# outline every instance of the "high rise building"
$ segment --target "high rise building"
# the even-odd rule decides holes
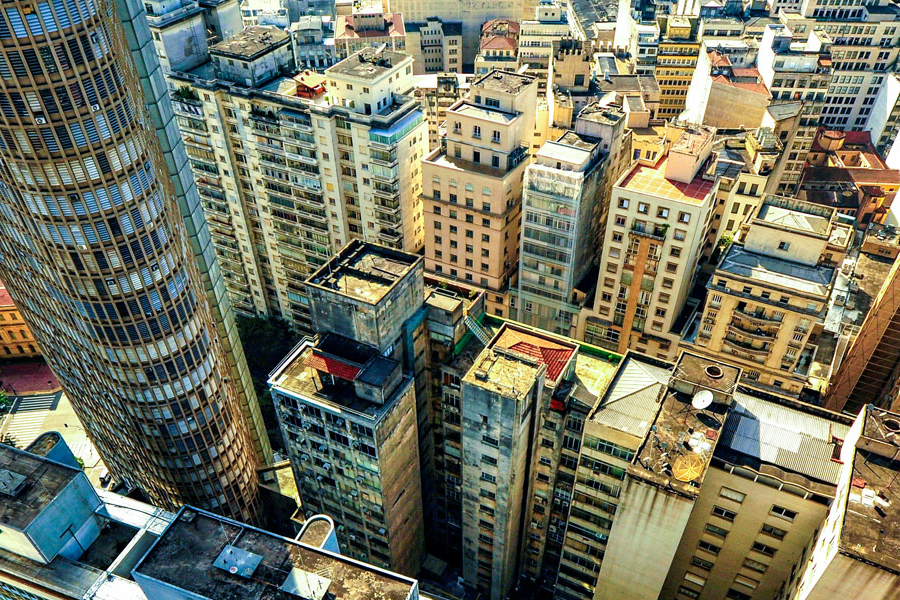
[[[113,7],[105,3],[77,5],[74,12],[59,5],[39,10],[29,3],[8,9],[0,37],[16,38],[23,55],[36,56],[52,36],[57,51],[43,63],[31,62],[35,80],[20,63],[2,83],[9,98],[31,98],[31,110],[21,103],[15,121],[5,116],[2,155],[8,168],[0,176],[0,273],[101,456],[116,478],[141,488],[154,502],[170,508],[187,502],[249,518],[257,512],[256,453],[226,353],[189,238],[197,233],[191,220],[183,220],[164,154],[173,150],[167,139],[162,149],[144,103],[157,99],[141,94],[142,78],[152,73],[146,56],[141,56],[143,72],[137,70],[121,22],[136,33],[129,12],[120,21]],[[150,40],[149,32],[143,28],[141,39]],[[141,52],[154,52],[147,44]]]
[[[440,73],[439,74],[423,75],[415,77],[415,89],[414,94],[420,101],[424,110],[428,124],[429,152],[439,147],[442,136],[441,130],[446,118],[447,109],[467,94],[472,74]]]
[[[304,71],[294,76],[287,34],[270,28],[248,28],[245,32],[213,47],[208,61],[193,71],[170,74],[175,109],[224,277],[228,297],[239,313],[277,315],[302,330],[312,331],[303,281],[351,239],[367,239],[409,251],[419,251],[425,240],[419,196],[421,175],[418,159],[428,153],[427,125],[418,100],[413,95],[412,58],[397,52],[364,50],[318,74]],[[244,70],[229,66],[229,62],[245,66]]]
[[[825,406],[831,410],[849,412],[856,415],[867,403],[880,407],[898,409],[900,398],[900,356],[897,351],[900,340],[900,261],[895,261],[859,331],[833,376],[825,398]]]
[[[351,556],[409,574],[418,573],[424,545],[423,503],[420,471],[416,374],[425,365],[417,364],[414,329],[424,301],[423,263],[421,257],[353,240],[306,282],[318,338],[301,342],[271,375],[270,383],[304,509],[329,514],[339,523],[338,538]]]
[[[443,22],[437,18],[432,17],[422,22],[405,22],[406,40],[406,52],[413,56],[414,60],[413,66],[415,75],[427,73],[462,73],[462,41],[461,24],[457,22]]]
[[[486,22],[483,26],[477,54],[474,61],[474,72],[477,76],[481,76],[494,69],[513,71],[518,70],[520,64],[518,60],[518,39],[520,28],[519,22],[509,19],[497,18]]]
[[[781,24],[767,24],[760,42],[757,66],[759,72],[772,97],[767,116],[763,118],[762,126],[773,128],[785,148],[782,156],[769,180],[767,191],[788,194],[796,192],[807,156],[819,125],[834,70],[831,55],[831,39],[821,30],[811,30],[805,42],[794,42],[792,30]]]
[[[406,36],[403,16],[399,13],[390,14],[372,6],[368,6],[359,11],[354,10],[351,15],[337,15],[334,34],[335,52],[338,59],[345,59],[363,49],[381,45],[394,52],[406,52]]]
[[[494,19],[510,19],[516,21],[533,17],[538,0],[496,0],[492,2],[486,2],[479,0],[463,0],[456,2],[446,2],[442,0],[392,0],[390,4],[391,10],[402,14],[405,21],[420,22],[432,17],[438,18],[445,22],[459,22],[462,26],[462,64],[467,68],[461,70],[469,73],[477,54],[484,24]]]
[[[822,106],[822,123],[833,128],[861,130],[866,128],[880,90],[886,85],[897,59],[900,36],[900,8],[887,0],[878,0],[872,3],[838,7],[823,0],[803,0],[799,8],[785,10],[780,16],[781,21],[801,38],[813,31],[819,31],[834,41],[833,55],[834,73],[827,89],[827,96]]]
[[[661,34],[658,45],[654,74],[659,84],[661,95],[659,117],[666,119],[677,116],[684,110],[687,93],[696,67],[700,51],[700,42],[697,31],[699,18],[678,15],[659,19]]]
[[[596,282],[595,258],[605,224],[605,211],[599,206],[605,177],[618,178],[613,165],[619,165],[618,157],[625,132],[624,111],[590,105],[579,114],[575,131],[569,131],[555,141],[547,141],[537,153],[534,162],[526,168],[523,190],[523,223],[514,316],[521,322],[549,331],[569,336],[575,336],[579,311]]]
[[[821,329],[829,309],[838,269],[843,262],[853,237],[853,227],[839,222],[836,210],[788,198],[767,195],[751,213],[734,243],[725,250],[707,286],[709,293],[692,329],[683,342],[693,344],[694,351],[719,357],[727,354],[733,364],[741,366],[746,381],[778,393],[783,392],[798,395],[807,383],[810,367],[818,349],[814,342],[814,331]]]
[[[584,35],[578,28],[577,21],[569,22],[566,6],[557,0],[541,0],[531,17],[521,20],[518,41],[518,59],[520,65],[527,65],[527,73],[538,77],[540,90],[546,89],[550,75],[551,58],[554,53],[554,44],[558,45],[560,41],[575,38],[584,39]]]
[[[537,82],[533,76],[505,71],[493,71],[472,81],[468,97],[457,102],[447,110],[446,133],[441,145],[422,161],[423,207],[425,215],[425,235],[430,242],[425,248],[426,270],[475,284],[490,291],[489,303],[491,312],[506,315],[506,292],[517,265],[519,223],[521,210],[522,178],[527,163],[529,144],[534,131]]]
[[[203,63],[209,45],[241,32],[244,26],[238,0],[151,0],[144,3],[147,19],[155,48],[165,74],[173,70],[188,70]]]
[[[665,152],[650,159],[641,158],[613,187],[606,225],[597,291],[593,308],[583,321],[585,340],[622,353],[629,348],[661,357],[673,357],[681,334],[674,327],[691,288],[711,224],[719,180],[714,171],[708,172],[715,134],[715,129],[694,126],[672,127],[665,132]]]

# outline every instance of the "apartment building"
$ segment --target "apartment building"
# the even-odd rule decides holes
[[[584,107],[596,98],[592,90],[593,47],[591,43],[570,38],[553,41],[553,51],[550,58],[548,92],[548,105],[552,105],[552,118],[548,118],[548,138],[551,139],[574,127],[576,117]]]
[[[322,16],[314,15],[304,15],[289,24],[286,28],[291,37],[291,41],[294,57],[294,61],[298,69],[303,69],[307,68],[319,71],[323,70],[336,62],[333,37],[331,33],[331,25],[329,21],[325,21]]]
[[[445,122],[448,108],[467,95],[472,75],[468,74],[448,73],[438,73],[440,74],[421,75],[414,77],[414,96],[419,98],[428,123],[428,150],[432,151],[440,146],[442,135],[442,128]]]
[[[739,375],[739,369],[686,353],[682,355],[676,365],[629,353],[622,359],[611,382],[585,419],[557,586],[556,598],[650,599],[660,597],[668,568],[677,550],[684,524],[688,521],[720,438],[700,439],[704,420],[713,415],[721,424],[731,409],[733,391]],[[691,398],[702,389],[711,400],[709,413],[690,410]],[[690,451],[681,441],[686,439],[691,440]]]
[[[749,217],[734,243],[726,249],[707,286],[709,293],[691,334],[683,342],[693,345],[694,351],[714,356],[729,355],[730,362],[741,367],[746,382],[779,393],[799,394],[807,382],[808,371],[818,349],[813,340],[823,325],[838,271],[853,237],[851,227],[838,222],[836,210],[788,198],[767,195]]]
[[[603,243],[603,251],[594,306],[584,312],[579,322],[584,340],[622,353],[629,348],[663,357],[673,356],[681,333],[673,329],[693,284],[696,268],[702,255],[712,218],[719,180],[706,171],[713,147],[715,129],[687,125],[682,128],[669,127],[664,134],[665,152],[651,159],[640,158],[613,187]]]
[[[659,20],[661,35],[659,39],[654,73],[660,88],[660,102],[659,117],[667,119],[679,116],[684,109],[687,94],[698,60],[700,49],[700,41],[697,35],[698,19],[685,16],[670,16]]]
[[[414,60],[413,66],[415,75],[421,75],[427,73],[461,73],[463,64],[462,51],[462,24],[458,22],[445,22],[435,17],[431,17],[421,22],[405,22],[406,44],[406,52],[413,56]]]
[[[312,330],[303,281],[351,238],[375,241],[400,249],[417,250],[423,246],[424,232],[419,192],[421,177],[418,161],[427,151],[427,126],[418,100],[407,94],[413,89],[412,57],[388,51],[365,50],[327,69],[323,77],[310,73],[289,77],[296,72],[277,65],[290,64],[290,46],[281,46],[281,36],[250,38],[252,29],[228,41],[229,54],[212,53],[209,61],[194,71],[170,74],[175,109],[225,279],[228,296],[237,310],[245,314],[267,314],[283,318],[299,329]],[[245,69],[227,64],[241,48],[246,48]],[[276,58],[286,48],[288,57]]]
[[[897,553],[900,546],[897,536],[898,525],[890,505],[900,500],[894,485],[900,472],[897,456],[898,445],[897,434],[900,430],[900,414],[869,405],[863,408],[845,437],[838,453],[841,470],[835,499],[816,535],[803,550],[776,597],[780,600],[822,600],[846,595],[851,596],[862,594],[874,600],[891,600],[896,598],[900,589],[900,564]]]
[[[358,12],[354,11],[351,15],[338,15],[335,22],[334,33],[335,52],[338,59],[344,59],[366,48],[382,47],[394,52],[406,52],[406,35],[403,17],[401,13],[387,13],[379,9],[368,6]]]
[[[573,493],[555,593],[560,599],[611,598],[634,600],[664,598],[701,599],[769,597],[777,593],[782,581],[791,575],[791,563],[817,531],[833,499],[842,468],[833,458],[849,429],[850,420],[833,413],[738,386],[740,370],[728,364],[685,351],[675,364],[628,352],[584,422]]]
[[[834,73],[822,111],[822,124],[832,128],[866,130],[880,90],[888,82],[889,74],[897,60],[900,37],[900,8],[886,0],[846,7],[839,7],[820,0],[804,0],[796,11],[785,12],[779,17],[794,33],[804,35],[815,30],[822,32],[834,41],[833,55]]]
[[[575,23],[569,23],[566,6],[557,0],[540,0],[532,18],[521,20],[518,41],[518,61],[520,65],[527,65],[526,73],[533,75],[539,80],[539,89],[546,89],[550,73],[551,58],[554,52],[554,45],[565,39],[576,38],[583,38]]]
[[[900,144],[897,144],[898,132],[900,132],[900,75],[893,73],[887,75],[876,97],[866,128],[870,131],[877,150],[883,157],[888,157],[894,148],[900,148]]]
[[[489,291],[488,307],[491,312],[503,316],[507,314],[507,289],[517,268],[523,173],[527,164],[529,142],[534,131],[537,82],[533,76],[504,71],[493,71],[472,81],[468,96],[447,109],[446,133],[439,147],[422,161],[423,194],[422,201],[425,214],[425,236],[433,242],[425,246],[425,267],[428,271],[473,283]]]
[[[520,26],[517,21],[499,18],[488,21],[482,26],[478,52],[474,60],[474,72],[476,76],[482,76],[495,69],[502,70],[517,71],[520,65],[518,58],[518,41]]]
[[[722,129],[755,129],[761,125],[770,102],[770,95],[755,66],[737,62],[737,58],[716,49],[709,49],[704,41],[686,98],[686,107],[679,118],[688,122],[699,123]]]
[[[872,224],[884,224],[900,186],[900,170],[889,168],[873,144],[869,131],[840,131],[821,129],[817,134],[807,158],[807,165],[803,172],[798,196],[813,202],[820,203],[837,208],[841,213],[854,218],[858,228],[863,229]]]
[[[896,349],[900,343],[900,267],[900,261],[895,260],[857,334],[847,350],[832,378],[825,397],[825,406],[832,410],[856,414],[868,404],[891,410],[900,409],[897,370],[898,356]]]
[[[41,351],[36,340],[18,310],[5,286],[0,280],[0,358],[36,357],[40,355]]]
[[[412,334],[404,329],[423,303],[422,259],[412,255],[354,241],[309,278],[307,285],[317,338],[303,340],[272,373],[269,381],[304,510],[328,514],[338,523],[337,538],[351,556],[405,573],[418,573],[424,547],[424,525],[417,420],[416,373]]]
[[[204,62],[209,45],[225,39],[243,31],[243,23],[238,0],[149,0],[143,3],[146,10],[147,20],[161,67],[166,74],[174,70],[179,71],[192,69]]]
[[[516,21],[532,18],[539,0],[496,0],[492,2],[485,2],[481,0],[464,0],[456,2],[446,2],[442,0],[392,0],[391,9],[402,14],[407,22],[422,22],[434,16],[445,22],[457,22],[462,24],[463,45],[462,50],[462,63],[466,68],[460,71],[473,72],[471,68],[478,53],[484,24],[495,19],[504,19]]]
[[[526,168],[523,193],[523,218],[517,287],[510,305],[517,320],[545,330],[572,337],[576,334],[578,314],[596,283],[596,267],[594,261],[605,226],[606,211],[599,205],[606,179],[616,179],[620,173],[622,142],[625,135],[625,112],[613,108],[603,109],[591,104],[580,113],[575,130],[567,132],[555,141],[546,142],[535,156],[535,162]]]
[[[720,179],[713,219],[704,253],[710,256],[713,251],[734,239],[751,212],[757,209],[766,189],[768,180],[781,155],[782,147],[775,134],[770,128],[759,128],[740,135],[726,135],[716,141],[714,148],[716,155],[715,171]]]
[[[831,40],[823,31],[810,31],[806,42],[793,42],[793,31],[784,25],[767,24],[762,36],[757,63],[757,67],[763,82],[773,97],[768,114],[761,126],[773,128],[785,148],[782,158],[770,179],[767,191],[782,194],[791,194],[797,191],[802,171],[822,116],[828,90],[834,70],[831,55]]]
[[[602,101],[605,96],[611,96],[613,101],[620,105],[624,103],[626,97],[640,97],[644,106],[649,112],[651,120],[662,119],[659,115],[661,100],[661,92],[660,87],[655,77],[651,75],[610,74],[605,76],[602,80],[598,81],[598,94]]]

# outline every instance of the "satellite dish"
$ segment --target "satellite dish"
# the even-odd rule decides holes
[[[706,464],[702,456],[692,452],[685,455],[680,456],[676,459],[672,468],[675,479],[684,482],[694,481],[702,475]]]
[[[694,395],[692,399],[692,405],[695,409],[702,410],[707,408],[714,402],[714,395],[708,390],[701,390]]]

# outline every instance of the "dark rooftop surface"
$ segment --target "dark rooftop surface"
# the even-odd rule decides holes
[[[273,378],[270,383],[287,392],[322,403],[331,404],[373,419],[379,419],[390,407],[395,398],[406,389],[411,380],[405,376],[394,389],[382,389],[385,396],[384,404],[379,405],[357,395],[354,381],[358,379],[375,387],[381,387],[399,367],[397,361],[381,357],[374,354],[364,355],[362,349],[375,352],[374,348],[330,334],[324,340],[343,340],[345,351],[338,350],[337,343],[330,353],[310,344],[303,347],[301,351],[290,359]],[[357,360],[365,357],[365,361]]]
[[[478,85],[487,90],[498,91],[515,94],[524,89],[535,81],[535,77],[530,75],[516,73],[511,71],[497,70],[493,70],[482,77],[475,79],[472,83],[473,86]]]
[[[405,600],[415,584],[414,580],[245,525],[195,509],[183,509],[135,569],[136,573],[215,600],[297,600],[298,596],[280,589],[290,579],[301,584],[310,583],[312,588],[327,585],[327,597],[339,600]],[[241,570],[235,573],[215,565],[217,563]],[[227,554],[226,546],[233,552]]]
[[[597,81],[601,92],[642,92],[647,93],[652,92],[659,93],[660,89],[655,77],[643,75],[617,74]]]
[[[900,489],[893,484],[900,474],[900,460],[894,459],[900,451],[900,414],[868,407],[862,434],[858,442],[853,465],[853,473],[840,541],[840,552],[900,573],[900,494]]]
[[[236,57],[244,60],[248,60],[261,55],[270,50],[287,42],[290,37],[287,33],[275,27],[267,27],[253,26],[247,27],[244,31],[214,45],[209,49],[209,53]]]
[[[660,408],[629,471],[634,476],[690,496],[698,494],[720,435],[722,426],[732,406],[732,395],[736,388],[740,370],[724,363],[686,352],[678,358]],[[699,399],[705,396],[709,400],[704,407],[700,407]]]
[[[419,256],[371,244],[354,241],[346,246],[307,280],[307,285],[314,285],[337,291],[358,300],[373,304],[381,300],[387,292],[421,260]]]
[[[78,475],[81,471],[53,462],[48,461],[0,443],[0,521],[5,527],[24,530],[58,494]]]
[[[328,68],[324,73],[344,75],[367,80],[375,80],[403,61],[410,58],[407,54],[385,50],[379,52],[372,48],[366,48]]]
[[[84,563],[101,570],[106,570],[133,539],[139,530],[133,526],[109,519],[99,536],[80,558],[79,562]]]

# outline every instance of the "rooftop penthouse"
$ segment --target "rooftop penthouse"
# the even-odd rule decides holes
[[[150,598],[191,598],[207,600],[323,600],[330,598],[345,600],[416,600],[420,597],[416,580],[351,559],[306,542],[322,536],[314,532],[297,540],[283,537],[197,509],[184,507],[133,570],[133,576]]]

